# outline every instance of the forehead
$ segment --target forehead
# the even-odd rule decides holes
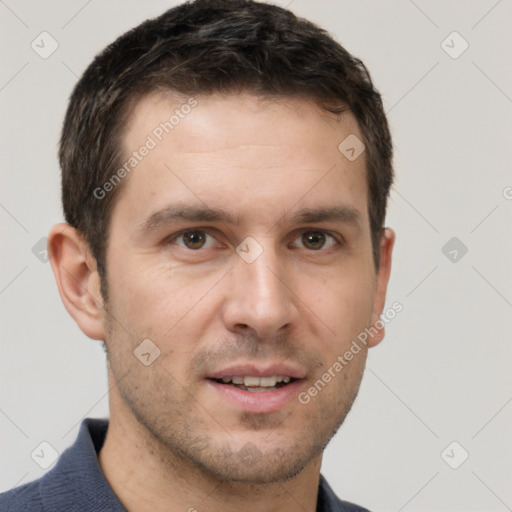
[[[243,208],[248,207],[256,214],[268,210],[270,197],[274,202],[274,211],[280,206],[289,210],[295,204],[301,207],[313,207],[317,201],[331,202],[333,207],[341,202],[351,208],[366,201],[366,171],[364,154],[352,162],[340,151],[339,146],[349,136],[362,138],[357,122],[351,113],[347,112],[340,117],[326,112],[305,98],[278,98],[258,97],[249,93],[190,97],[167,94],[152,94],[142,98],[135,106],[126,127],[123,141],[124,159],[140,158],[126,180],[119,202],[128,201],[133,215],[147,215],[152,209],[164,207],[175,199],[196,204],[207,204],[214,208],[232,205],[234,215],[243,218]]]
[[[172,141],[175,150],[191,150],[210,151],[229,150],[236,146],[265,145],[278,147],[281,151],[287,147],[298,149],[297,140],[305,152],[326,151],[337,156],[338,137],[344,132],[356,135],[362,139],[357,121],[349,111],[336,115],[326,111],[309,99],[301,97],[280,97],[258,96],[248,92],[237,94],[216,94],[187,96],[169,91],[149,94],[138,99],[133,106],[125,129],[124,150],[132,151],[146,136],[152,136],[160,146]]]

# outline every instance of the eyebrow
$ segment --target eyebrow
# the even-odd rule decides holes
[[[220,222],[231,225],[239,225],[241,220],[240,214],[236,215],[221,209],[209,207],[205,205],[194,205],[180,203],[170,205],[151,214],[138,228],[139,231],[151,231],[165,225],[181,220],[196,222]],[[345,206],[334,206],[330,207],[303,208],[289,216],[289,223],[294,224],[328,222],[340,222],[359,226],[361,221],[361,213],[356,208]],[[275,224],[282,224],[286,222],[285,218],[289,215],[285,215]]]

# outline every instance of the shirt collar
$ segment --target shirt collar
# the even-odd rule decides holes
[[[98,461],[98,455],[104,443],[108,427],[108,420],[87,418],[82,421],[77,438],[74,444],[63,452],[59,458],[57,465],[41,479],[40,486],[41,496],[45,510],[65,510],[69,512],[88,510],[92,512],[127,512],[124,508],[105,479]],[[339,500],[321,473],[320,475],[317,506],[317,512],[334,512],[365,511],[356,506]]]
[[[88,510],[92,512],[126,512],[107,482],[101,470],[98,460],[98,454],[104,442],[108,425],[108,420],[86,418],[81,424],[77,439],[72,446],[62,453],[55,468],[42,478],[40,486],[41,496],[45,510],[65,510],[70,512]]]

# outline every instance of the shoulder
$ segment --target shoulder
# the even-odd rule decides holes
[[[20,486],[3,493],[0,493],[0,510],[3,512],[43,512],[43,507],[39,487],[40,479]]]
[[[61,453],[55,465],[38,479],[19,486],[0,494],[0,512],[40,512],[61,510],[67,512],[83,511],[86,502],[89,510],[123,510],[102,475],[101,470],[98,464],[97,453],[104,439],[108,424],[108,420],[85,418],[82,423],[76,441]]]

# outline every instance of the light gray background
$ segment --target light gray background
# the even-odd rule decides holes
[[[394,136],[397,178],[390,202],[387,224],[398,232],[387,306],[399,300],[405,309],[389,324],[385,341],[371,351],[360,394],[348,419],[325,453],[323,472],[339,496],[378,511],[512,511],[512,403],[510,323],[511,317],[511,188],[512,6],[510,0],[452,1],[310,1],[293,0],[289,9],[326,27],[347,49],[364,60],[384,98]],[[108,414],[105,360],[99,343],[84,337],[62,306],[49,264],[39,261],[31,249],[61,217],[57,142],[68,97],[75,82],[96,53],[125,30],[177,3],[168,1],[40,1],[0,0],[0,38],[1,178],[0,211],[2,258],[0,281],[1,347],[0,370],[0,491],[34,479],[45,473],[29,456],[42,441],[47,441],[60,453],[73,442],[84,416],[101,417]],[[48,59],[42,59],[30,46],[42,31],[48,31],[60,46]],[[470,454],[458,469],[452,469],[440,454],[454,440]],[[455,60],[440,45],[455,30],[469,43],[469,48]],[[454,235],[468,247],[468,253],[453,263],[441,250]],[[444,455],[453,466],[461,461],[461,447]],[[461,40],[447,39],[452,52],[460,49]]]

